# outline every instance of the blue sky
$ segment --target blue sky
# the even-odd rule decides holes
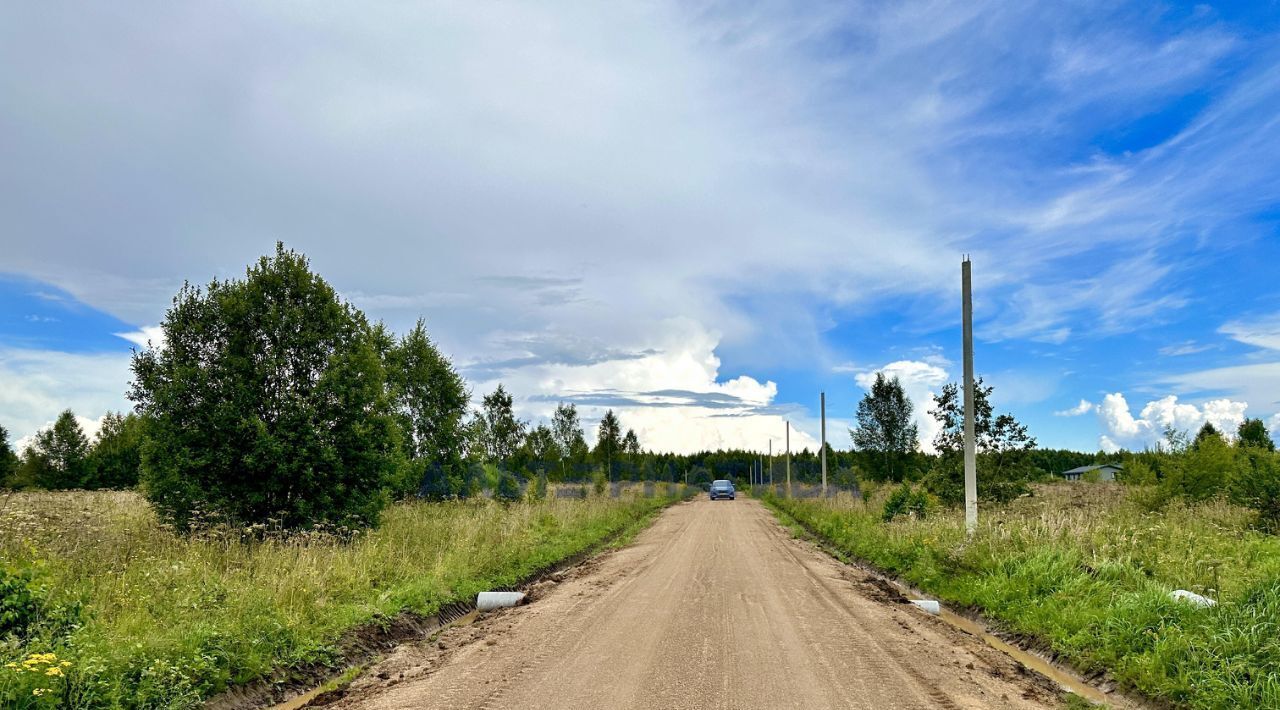
[[[837,447],[866,381],[879,369],[901,376],[923,416],[930,394],[959,375],[959,258],[974,258],[978,369],[995,387],[996,405],[1024,419],[1043,445],[1091,450],[1151,444],[1167,424],[1186,429],[1257,415],[1280,429],[1280,293],[1273,281],[1280,250],[1280,4],[720,2],[371,5],[356,10],[226,2],[128,8],[53,2],[0,8],[0,152],[0,423],[23,438],[70,405],[91,425],[105,410],[127,408],[128,349],[146,342],[180,283],[235,275],[279,240],[304,252],[345,297],[398,330],[422,317],[480,394],[505,381],[528,419],[544,418],[559,399],[580,402],[591,420],[612,404],[653,448],[762,447],[792,420],[796,446],[813,444],[818,391],[826,390]]]

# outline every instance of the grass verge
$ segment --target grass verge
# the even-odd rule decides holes
[[[1035,496],[1005,506],[984,508],[981,525],[972,539],[965,538],[962,512],[946,511],[922,520],[882,521],[880,506],[845,497],[831,500],[798,500],[764,496],[765,502],[845,554],[895,575],[956,607],[973,609],[1086,673],[1108,673],[1123,687],[1175,706],[1201,708],[1280,706],[1280,539],[1251,530],[1252,513],[1217,501],[1188,507],[1177,503],[1157,513],[1144,510],[1119,486],[1086,485],[1037,487]],[[1168,592],[1178,587],[1217,597],[1219,606],[1203,609],[1169,599]]]
[[[565,499],[503,505],[484,500],[443,503],[410,502],[392,507],[379,528],[347,541],[322,533],[247,539],[243,531],[221,529],[198,536],[179,536],[158,523],[146,504],[133,493],[20,493],[0,497],[0,707],[152,708],[193,707],[225,688],[268,676],[278,669],[339,661],[343,633],[406,611],[427,616],[486,589],[514,585],[537,571],[638,530],[672,498],[640,497]]]

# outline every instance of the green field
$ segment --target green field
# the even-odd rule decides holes
[[[955,607],[979,610],[996,624],[1087,672],[1108,671],[1122,686],[1178,706],[1201,708],[1280,708],[1280,538],[1251,530],[1256,513],[1219,501],[1190,505],[1175,502],[1155,513],[1142,504],[1144,491],[1114,485],[1082,483],[1036,486],[1033,495],[1002,506],[983,507],[978,533],[966,540],[961,510],[944,510],[923,519],[900,518],[888,523],[882,521],[883,494],[866,503],[848,496],[827,500],[764,499],[788,522],[798,523],[845,554],[893,574]],[[1169,599],[1168,592],[1179,587],[1218,598],[1218,607],[1203,609]]]
[[[673,498],[644,498],[637,495],[500,504],[485,499],[442,503],[410,502],[391,507],[379,528],[345,540],[342,531],[278,534],[263,528],[209,530],[197,535],[177,535],[158,522],[149,506],[135,493],[44,492],[0,494],[0,628],[21,629],[0,638],[0,707],[191,707],[231,685],[266,676],[277,669],[336,660],[336,641],[354,627],[407,610],[427,615],[487,588],[511,585],[537,571],[638,526]]]

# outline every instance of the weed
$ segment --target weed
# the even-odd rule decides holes
[[[979,608],[1007,630],[1036,639],[1084,671],[1109,671],[1122,685],[1179,707],[1280,707],[1280,649],[1274,641],[1280,631],[1280,538],[1256,531],[1253,511],[1218,500],[1189,504],[1179,500],[1164,501],[1160,512],[1151,512],[1145,493],[1107,484],[1083,486],[1036,486],[1034,496],[983,509],[979,528],[971,539],[965,536],[962,511],[938,510],[927,518],[883,520],[883,505],[843,496],[828,500],[767,498],[767,502],[847,554],[892,573],[954,605]],[[1177,587],[1216,597],[1219,606],[1203,609],[1172,600],[1167,593]]]

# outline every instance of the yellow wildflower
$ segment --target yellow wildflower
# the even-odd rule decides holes
[[[63,674],[62,670],[56,666],[52,666],[45,671],[45,675],[50,676],[62,676]]]

